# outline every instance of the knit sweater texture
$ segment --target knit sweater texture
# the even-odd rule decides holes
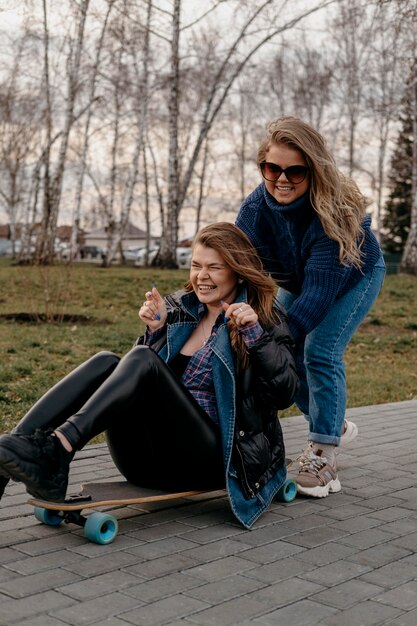
[[[339,259],[339,244],[327,236],[316,213],[311,205],[308,192],[290,205],[280,205],[262,183],[243,201],[235,224],[247,234],[256,248],[263,262],[265,268],[274,278],[282,288],[298,296],[288,312],[290,329],[295,339],[300,340],[315,328],[325,317],[330,308],[335,301],[354,287],[361,278],[372,270],[381,255],[381,249],[371,230],[371,216],[365,216],[362,225],[365,235],[361,250],[362,265],[360,271],[351,264],[343,265]]]

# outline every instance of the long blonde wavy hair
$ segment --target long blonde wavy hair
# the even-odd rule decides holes
[[[193,242],[193,249],[199,244],[217,251],[221,256],[224,262],[237,276],[240,283],[246,287],[247,295],[247,301],[258,315],[259,321],[263,328],[279,322],[279,315],[273,305],[276,291],[276,283],[263,269],[262,263],[255,249],[247,235],[233,224],[226,222],[219,222],[207,226],[201,229],[196,235]],[[232,318],[228,323],[232,349],[237,353],[240,364],[243,368],[248,366],[247,351],[243,339],[239,334],[235,323]],[[191,281],[187,281],[184,287],[186,291],[193,291]]]
[[[339,259],[343,265],[352,264],[359,269],[361,265],[361,247],[364,238],[364,234],[361,224],[365,214],[366,204],[365,199],[354,181],[344,175],[339,171],[322,135],[308,124],[295,117],[288,116],[279,118],[271,122],[268,126],[266,134],[259,147],[256,161],[258,165],[265,160],[269,149],[271,145],[283,143],[301,152],[310,170],[310,201],[319,218],[324,230],[328,237],[339,243]]]

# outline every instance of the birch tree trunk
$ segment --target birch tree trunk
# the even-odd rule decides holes
[[[147,0],[147,13],[143,44],[141,51],[142,59],[142,68],[138,68],[138,61],[136,51],[133,43],[132,48],[134,60],[136,83],[136,98],[135,109],[137,117],[136,124],[136,132],[132,164],[125,197],[120,217],[114,229],[114,237],[112,243],[108,248],[105,261],[105,265],[110,265],[114,258],[117,250],[121,251],[123,257],[122,239],[125,229],[129,221],[139,169],[139,159],[143,150],[145,130],[147,124],[148,106],[149,97],[148,93],[149,77],[150,32],[152,12],[152,0]]]
[[[413,133],[413,150],[412,173],[412,201],[410,221],[410,229],[405,246],[403,255],[400,266],[400,271],[408,274],[417,275],[417,60],[415,57],[412,62],[411,98],[412,105]]]
[[[71,235],[69,255],[71,261],[77,254],[78,248],[82,200],[85,174],[89,148],[89,139],[90,127],[93,114],[93,105],[95,98],[97,79],[103,47],[104,38],[106,33],[108,23],[115,0],[108,0],[108,4],[96,50],[96,54],[91,77],[90,91],[88,97],[88,109],[83,134],[83,143],[79,161],[79,169],[75,197],[75,206],[73,218],[73,226]]]
[[[48,264],[52,262],[54,257],[54,246],[62,189],[62,185],[67,155],[70,134],[74,121],[74,109],[78,88],[79,74],[89,0],[81,0],[79,10],[77,36],[75,43],[69,54],[68,63],[67,96],[62,135],[54,174],[51,173],[52,114],[50,91],[49,62],[49,38],[48,19],[46,0],[43,0],[44,46],[44,68],[46,99],[46,148],[44,154],[44,174],[43,189],[44,193],[43,212],[41,226],[41,236],[38,242],[37,251],[37,262],[41,264]]]
[[[168,192],[166,222],[161,242],[159,263],[168,268],[177,266],[176,257],[176,251],[178,236],[178,221],[180,202],[180,192],[178,158],[178,126],[179,104],[179,54],[180,20],[181,0],[174,0],[173,6],[172,25],[171,54],[170,61],[171,65],[170,80],[170,87],[168,107],[169,120],[168,173]]]

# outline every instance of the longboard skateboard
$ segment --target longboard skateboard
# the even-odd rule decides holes
[[[31,498],[28,503],[36,507],[34,511],[36,519],[46,525],[57,526],[63,522],[76,524],[82,527],[86,538],[95,543],[104,544],[112,543],[118,532],[118,525],[117,518],[109,513],[101,512],[94,512],[87,516],[82,515],[83,510],[112,506],[119,506],[166,501],[219,492],[225,494],[225,490],[200,490],[177,492],[171,492],[140,487],[126,481],[117,482],[92,482],[81,485],[81,490],[79,494],[69,496],[64,502],[52,502]],[[296,494],[296,484],[290,479],[283,484],[277,495],[276,499],[286,502],[292,501]]]

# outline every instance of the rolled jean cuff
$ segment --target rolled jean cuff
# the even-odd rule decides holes
[[[56,430],[63,434],[72,446],[73,450],[77,450],[82,449],[83,445],[81,441],[81,435],[77,428],[71,422],[67,421],[56,429]]]
[[[320,433],[311,433],[310,431],[309,436],[309,441],[311,441],[315,443],[320,443],[328,445],[332,445],[339,446],[340,444],[340,440],[341,438],[339,436],[335,436],[327,435]]]

